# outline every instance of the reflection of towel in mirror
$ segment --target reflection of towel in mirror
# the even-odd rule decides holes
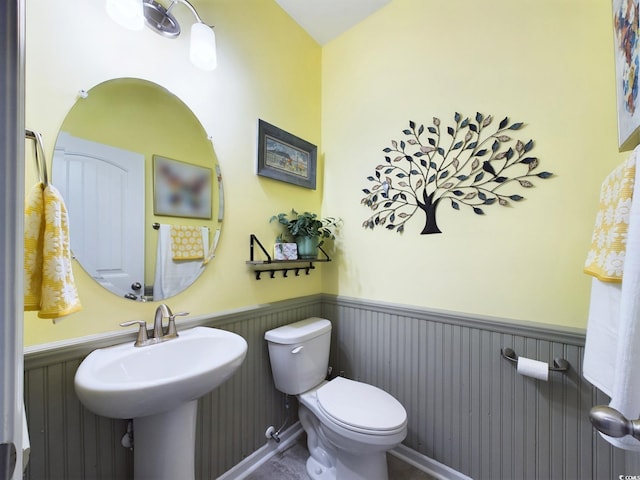
[[[158,239],[153,292],[153,300],[158,301],[176,295],[192,284],[195,279],[200,275],[203,270],[203,259],[174,261],[172,252],[171,229],[170,225],[161,224],[158,233]],[[209,229],[206,227],[196,227],[200,230],[203,244],[203,251],[208,251],[209,243]]]
[[[173,260],[191,260],[204,259],[205,250],[204,249],[202,227],[181,225],[171,225],[171,242],[172,256]]]
[[[636,168],[637,148],[626,163],[619,167],[607,177],[601,190],[601,205],[609,204],[609,208],[602,208],[597,217],[594,232],[594,245],[587,259],[585,271],[593,275],[587,332],[585,346],[583,376],[611,398],[610,405],[631,420],[637,419],[640,412],[640,347],[640,257],[640,168]],[[617,447],[629,450],[640,450],[640,442],[632,437],[614,438],[602,435],[608,441]],[[600,257],[599,268],[594,268],[597,260],[594,256],[594,247]],[[606,223],[613,224],[614,228],[607,228]]]
[[[79,300],[72,269],[68,219],[66,208],[61,195],[55,187],[49,185],[43,188],[42,184],[37,184],[28,193],[25,204],[24,255],[25,280],[24,285],[24,310],[38,310],[38,317],[54,319],[77,311],[82,308]]]

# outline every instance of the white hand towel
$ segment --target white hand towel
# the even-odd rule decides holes
[[[154,301],[165,299],[175,295],[179,293],[192,284],[195,279],[202,273],[204,265],[203,259],[174,261],[172,252],[171,231],[171,226],[167,225],[161,224],[158,233],[158,238],[153,296]],[[201,228],[204,251],[208,251],[209,245],[209,230],[206,226]]]
[[[591,299],[585,349],[583,375],[591,383],[611,397],[610,405],[631,420],[640,418],[640,336],[640,168],[636,168],[633,194],[629,213],[621,283],[603,282],[594,278],[592,282]],[[640,442],[632,437],[615,438],[601,435],[614,446],[628,450],[640,451]],[[634,162],[638,155],[638,148],[632,154]]]

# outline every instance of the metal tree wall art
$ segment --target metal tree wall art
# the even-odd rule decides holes
[[[446,201],[456,210],[467,207],[476,214],[483,215],[485,206],[495,205],[507,206],[524,199],[513,188],[533,188],[533,178],[546,179],[554,175],[548,171],[536,172],[540,160],[530,154],[534,146],[533,140],[523,141],[511,136],[523,127],[523,122],[513,123],[506,117],[495,126],[492,117],[477,113],[474,120],[463,118],[457,111],[454,116],[454,126],[447,127],[445,132],[441,131],[441,120],[434,117],[432,125],[427,127],[410,121],[408,129],[403,130],[404,140],[391,140],[391,147],[384,148],[386,162],[376,166],[374,175],[366,178],[374,184],[371,188],[363,189],[365,196],[361,202],[375,212],[362,224],[366,229],[379,226],[402,233],[406,223],[418,210],[425,214],[425,222],[421,234],[441,233],[436,218],[437,208]]]

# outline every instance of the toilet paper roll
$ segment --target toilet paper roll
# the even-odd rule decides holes
[[[547,363],[543,362],[520,356],[517,363],[517,370],[519,374],[535,378],[540,380],[547,381],[548,379],[549,368]]]

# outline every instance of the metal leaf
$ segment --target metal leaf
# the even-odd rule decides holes
[[[492,175],[496,175],[495,169],[493,167],[490,163],[489,161],[484,161],[482,166],[483,170],[491,174]]]

